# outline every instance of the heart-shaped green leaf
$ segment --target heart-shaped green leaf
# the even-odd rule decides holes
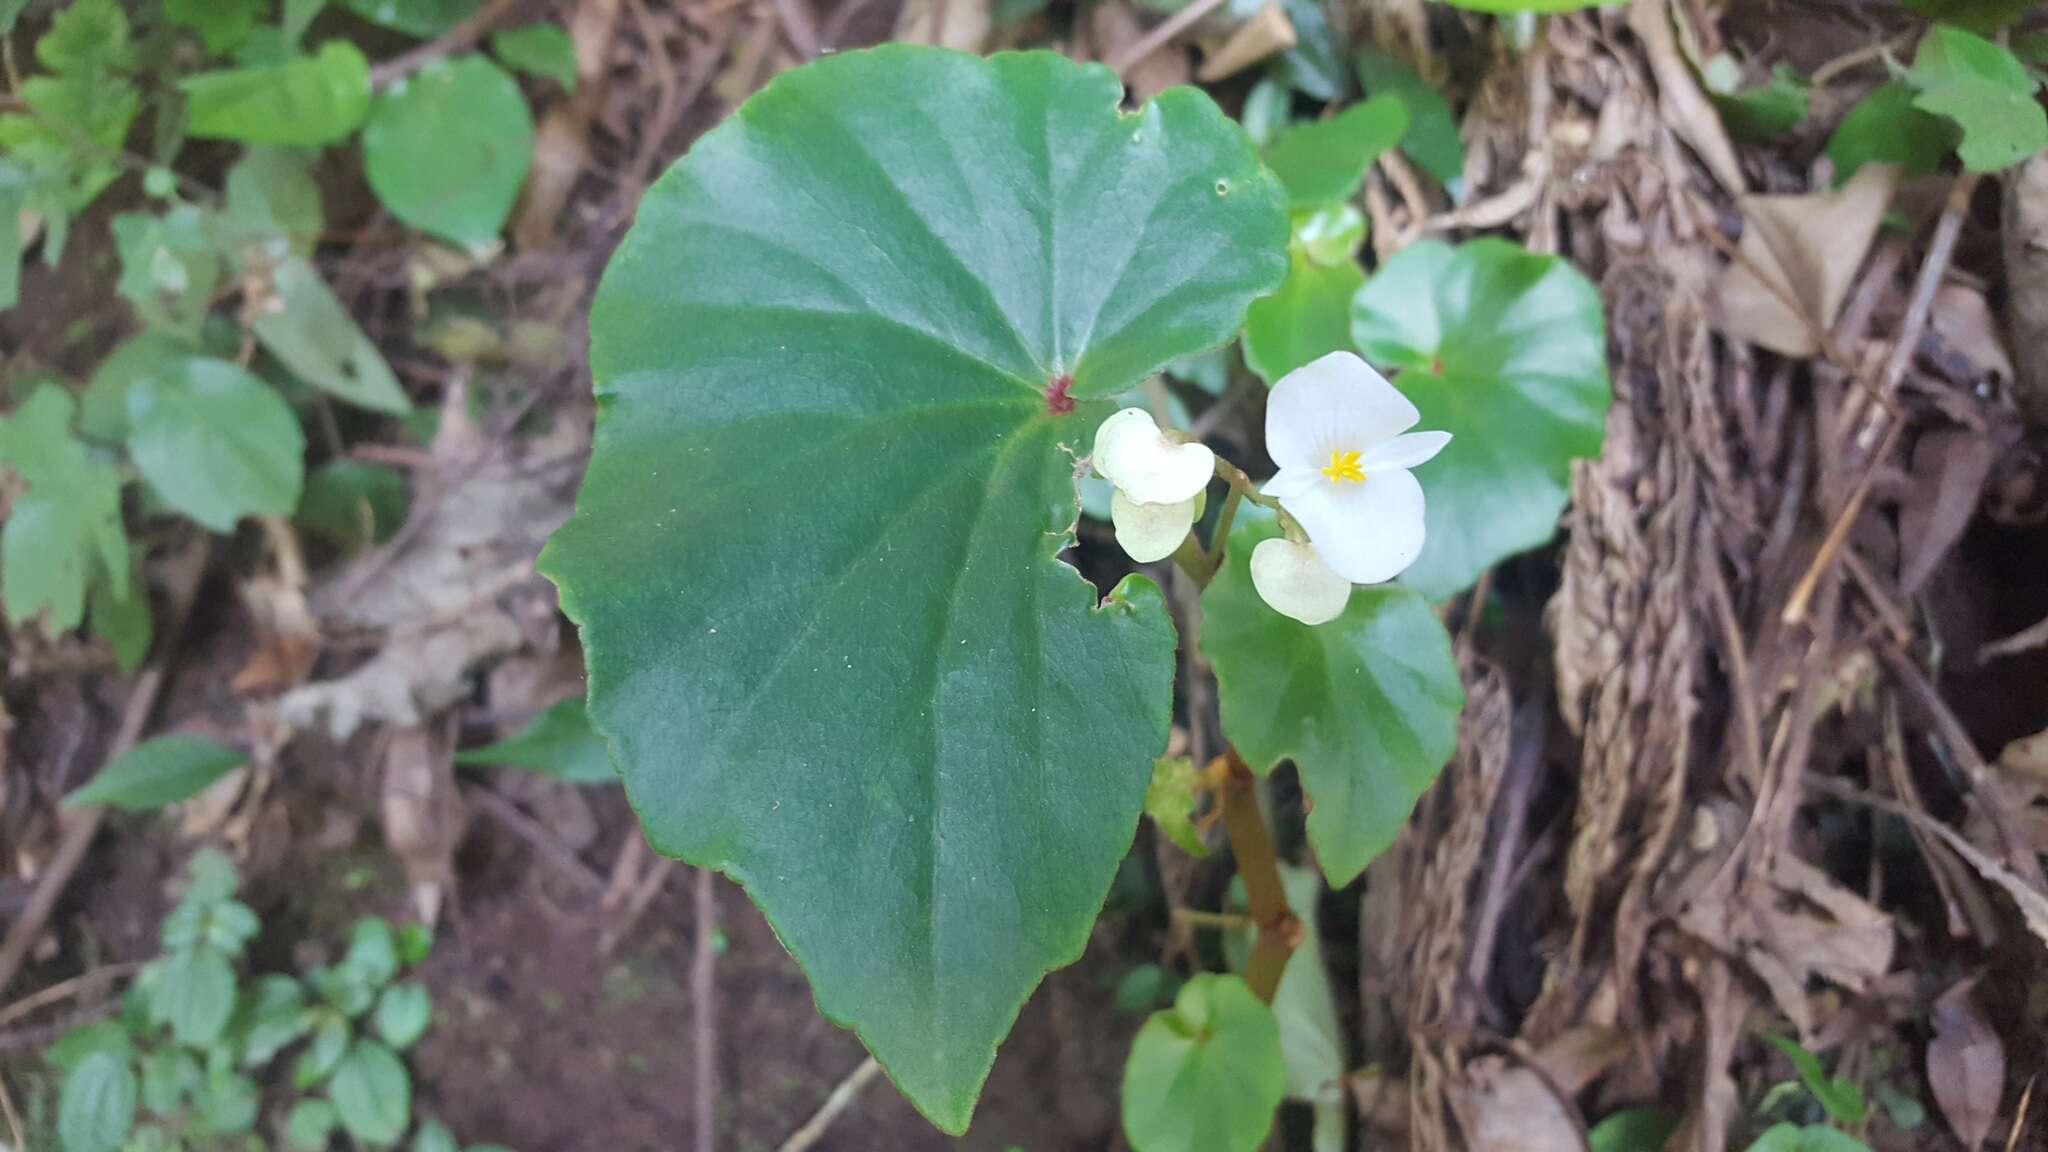
[[[1427,498],[1427,539],[1421,556],[1402,579],[1437,600],[1459,592],[1497,561],[1550,540],[1567,500],[1570,462],[1599,453],[1610,396],[1601,301],[1593,285],[1563,260],[1529,252],[1501,239],[1480,239],[1455,248],[1434,240],[1413,244],[1383,264],[1353,301],[1353,339],[1364,357],[1384,369],[1402,369],[1394,382],[1421,410],[1420,428],[1452,432],[1453,442],[1419,474]]]
[[[387,1046],[373,1039],[357,1038],[335,1068],[329,1093],[342,1127],[355,1139],[374,1146],[395,1144],[407,1127],[411,1111],[412,1083],[403,1063]]]
[[[1408,111],[1399,97],[1389,95],[1351,106],[1330,119],[1301,124],[1282,131],[1265,152],[1265,161],[1286,187],[1289,209],[1300,211],[1347,199],[1356,193],[1370,164],[1381,154],[1399,144],[1409,127]]]
[[[135,381],[127,393],[128,445],[135,466],[164,501],[215,532],[230,532],[241,517],[254,514],[288,515],[296,505],[303,478],[304,439],[294,412],[267,384],[227,361],[194,356],[164,361],[154,371]]]
[[[1259,541],[1279,534],[1271,521],[1250,520],[1231,534],[1228,561],[1203,595],[1204,623],[1199,643],[1215,669],[1223,726],[1249,765],[1261,774],[1292,758],[1312,804],[1307,825],[1311,844],[1332,886],[1345,886],[1395,837],[1422,792],[1432,784],[1453,750],[1463,691],[1446,632],[1425,600],[1413,591],[1390,584],[1355,588],[1344,614],[1325,625],[1309,626],[1277,613],[1260,598],[1250,578],[1250,554]]]
[[[487,57],[472,55],[430,65],[377,99],[363,133],[364,174],[381,201],[402,222],[458,245],[475,248],[493,242],[505,223],[533,160],[533,118],[515,81]]]
[[[1995,43],[1958,28],[1937,25],[1921,43],[1906,81],[1919,90],[1913,102],[1917,109],[1949,118],[1962,130],[1957,152],[1967,170],[1994,171],[2016,163],[2048,147],[2048,115],[2035,97],[2037,81],[2010,51]]]
[[[58,1105],[57,1136],[62,1152],[115,1152],[124,1144],[133,1128],[139,1093],[138,1081],[129,1056],[108,1051],[95,1051],[83,1058],[65,1078]]]
[[[1280,190],[1236,129],[1201,92],[1178,88],[1125,115],[1113,73],[1044,52],[975,58],[911,45],[832,55],[775,79],[651,188],[594,301],[591,359],[600,405],[595,448],[575,514],[541,559],[585,641],[592,721],[607,740],[654,846],[743,882],[810,976],[822,1012],[855,1028],[910,1099],[944,1129],[962,1131],[1000,1039],[1043,972],[1077,957],[1126,848],[1166,732],[1175,639],[1156,586],[1134,576],[1099,606],[1094,588],[1055,557],[1072,538],[1075,464],[1115,396],[1175,359],[1222,344],[1284,273],[1287,226]]]
[[[1126,1066],[1122,1094],[1123,1128],[1135,1152],[1252,1152],[1263,1143],[1288,1085],[1279,1032],[1272,1011],[1236,976],[1200,972],[1183,985],[1172,1008],[1153,1014],[1135,1038]]]

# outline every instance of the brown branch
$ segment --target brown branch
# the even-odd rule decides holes
[[[694,1112],[695,1152],[716,1152],[716,1017],[714,983],[717,921],[713,871],[702,868],[696,870],[695,895],[696,924],[691,980],[694,1045]]]
[[[436,38],[380,63],[371,69],[370,80],[372,89],[382,89],[416,72],[435,61],[468,50],[505,16],[520,0],[492,0]]]
[[[1251,918],[1258,924],[1257,938],[1243,978],[1262,1002],[1271,1003],[1291,953],[1302,935],[1302,927],[1290,908],[1278,869],[1277,855],[1258,803],[1255,777],[1233,746],[1224,754],[1218,793],[1223,822],[1240,877],[1244,880]]]

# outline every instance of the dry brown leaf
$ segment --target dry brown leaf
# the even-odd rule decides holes
[[[1897,168],[1865,164],[1848,184],[1834,192],[1802,195],[1744,196],[1739,202],[1747,225],[1739,248],[1743,259],[1729,265],[1722,278],[1720,326],[1733,336],[1790,356],[1807,357],[1821,350],[1815,332],[1830,329],[1875,236],[1898,182]]]
[[[1934,1032],[1927,1051],[1927,1077],[1937,1103],[1967,1152],[1976,1152],[1996,1123],[2006,1072],[2005,1054],[1999,1037],[1970,997],[1977,981],[1974,977],[1956,984],[1933,1004],[1930,1020]]]
[[[1529,1067],[1508,1067],[1501,1057],[1489,1055],[1468,1065],[1466,1082],[1456,1090],[1456,1110],[1471,1152],[1585,1152],[1588,1146],[1580,1122],[1543,1077]]]
[[[1656,79],[1663,117],[1677,136],[1691,146],[1728,193],[1740,195],[1746,187],[1738,160],[1717,111],[1700,87],[1682,53],[1672,23],[1674,16],[1683,16],[1686,5],[1673,5],[1667,0],[1633,0],[1628,17],[1629,25],[1641,42]]]
[[[1294,47],[1298,41],[1297,32],[1278,0],[1269,0],[1255,16],[1236,29],[1221,45],[1207,54],[1196,74],[1197,79],[1204,83],[1212,83],[1236,74],[1264,60]]]
[[[1941,428],[1922,436],[1913,449],[1910,468],[1913,479],[1900,506],[1900,595],[1910,597],[1918,591],[1970,525],[1996,454],[1989,437],[1960,428]]]

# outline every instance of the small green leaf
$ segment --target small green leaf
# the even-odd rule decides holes
[[[429,1118],[421,1122],[411,1145],[411,1152],[461,1152],[461,1147],[447,1126],[437,1119]]]
[[[338,1121],[338,1111],[330,1101],[319,1098],[306,1098],[297,1102],[287,1118],[286,1137],[289,1147],[297,1152],[323,1152],[328,1148],[332,1132]]]
[[[408,1048],[424,1034],[431,1020],[432,1002],[428,990],[418,983],[404,982],[388,986],[380,996],[373,1018],[373,1025],[379,1037],[394,1049],[402,1051]]]
[[[91,454],[70,433],[75,403],[62,386],[40,384],[11,416],[0,420],[0,461],[19,474],[27,489],[15,499],[0,535],[0,597],[10,624],[18,624],[44,611],[53,632],[70,631],[83,621],[88,592],[97,582],[128,579],[130,568],[128,541],[121,519],[120,476],[113,466]]]
[[[334,1071],[349,1048],[351,1033],[348,1017],[332,1010],[323,1010],[314,1028],[312,1040],[294,1065],[292,1081],[295,1088],[302,1090],[310,1089],[324,1080]]]
[[[1118,1011],[1128,1013],[1148,1012],[1170,1000],[1177,987],[1175,977],[1157,963],[1145,963],[1134,966],[1119,980],[1114,996],[1114,1005]]]
[[[1264,1142],[1286,1088],[1286,1071],[1274,1016],[1238,977],[1199,972],[1181,988],[1173,1008],[1154,1014],[1137,1034],[1126,1066],[1122,1094],[1123,1126],[1134,1152],[1252,1152]]]
[[[533,122],[526,103],[513,79],[484,56],[472,55],[430,65],[379,97],[364,129],[363,164],[370,186],[394,216],[411,226],[462,247],[478,248],[495,242],[524,183],[533,155]]]
[[[1354,204],[1345,202],[1294,215],[1294,248],[1315,263],[1326,266],[1354,263],[1367,232],[1367,220]]]
[[[212,1043],[223,1031],[233,1014],[236,1000],[235,973],[227,958],[213,948],[199,947],[177,951],[156,962],[159,967],[151,992],[151,1016],[155,1022],[169,1026],[178,1042],[190,1047],[203,1047]]]
[[[1867,1112],[1867,1106],[1862,1094],[1853,1081],[1830,1076],[1818,1057],[1791,1038],[1779,1035],[1767,1035],[1765,1039],[1784,1054],[1793,1065],[1807,1088],[1835,1123],[1854,1127],[1862,1122]]]
[[[249,37],[266,8],[266,0],[164,0],[163,15],[172,24],[191,28],[199,33],[208,52],[219,55],[231,52]]]
[[[128,435],[127,394],[136,380],[161,370],[170,363],[194,355],[198,348],[189,338],[146,328],[121,343],[101,361],[90,378],[80,399],[78,423],[82,435],[109,443],[123,443]]]
[[[500,30],[492,35],[490,42],[492,50],[506,65],[523,72],[554,81],[566,91],[574,92],[577,81],[576,43],[566,30],[556,24],[533,24]]]
[[[120,295],[134,304],[143,324],[194,339],[211,308],[213,297],[225,273],[221,253],[201,211],[185,204],[160,215],[127,212],[114,218],[111,227],[122,268],[116,287]]]
[[[132,1039],[120,1020],[104,1020],[78,1027],[64,1033],[43,1052],[44,1059],[58,1070],[67,1073],[71,1072],[88,1056],[98,1052],[112,1053],[125,1062],[133,1059],[135,1053]]]
[[[1156,761],[1146,795],[1145,810],[1162,832],[1176,845],[1193,856],[1206,856],[1210,850],[1196,829],[1192,815],[1201,773],[1187,757],[1162,757]]]
[[[417,922],[409,922],[400,926],[397,931],[397,947],[402,964],[407,967],[413,967],[423,963],[430,953],[433,945],[433,932],[427,925]]]
[[[1355,195],[1374,159],[1400,143],[1410,124],[1407,109],[1398,96],[1381,96],[1348,108],[1332,118],[1298,125],[1284,130],[1265,151],[1264,160],[1285,186],[1290,210],[1302,211],[1345,200]]]
[[[329,462],[309,475],[295,516],[298,527],[347,550],[358,550],[388,539],[405,519],[408,497],[405,479],[395,468],[340,458]]]
[[[238,901],[226,900],[213,907],[208,918],[206,940],[209,945],[231,958],[241,956],[248,942],[260,932],[260,921],[252,909]]]
[[[1589,1130],[1587,1137],[1590,1152],[1662,1152],[1670,1136],[1677,1128],[1679,1118],[1659,1108],[1648,1107],[1619,1110],[1602,1119]]]
[[[254,1127],[261,1105],[260,1091],[254,1080],[235,1071],[226,1062],[217,1062],[209,1071],[198,1097],[192,1132],[201,1138],[237,1135],[248,1132]]]
[[[1360,83],[1369,96],[1392,95],[1400,100],[1408,112],[1408,126],[1399,143],[1403,153],[1439,181],[1447,183],[1461,178],[1465,151],[1454,112],[1445,97],[1406,60],[1369,45],[1359,49],[1356,65]]]
[[[62,1152],[118,1152],[134,1125],[138,1093],[137,1077],[127,1056],[100,1049],[84,1056],[65,1078],[58,1103],[57,1131]]]
[[[618,777],[603,741],[591,727],[582,698],[570,698],[551,706],[508,739],[479,748],[458,751],[453,758],[458,765],[501,765],[527,769],[574,783],[599,784],[615,783]]]
[[[1914,89],[1899,81],[1876,86],[1848,111],[1828,141],[1826,151],[1835,168],[1834,181],[1837,187],[1847,182],[1865,163],[1897,164],[1907,178],[1930,175],[1938,170],[1961,136],[1950,121],[1915,107]]]
[[[1420,428],[1452,432],[1451,444],[1419,474],[1427,499],[1427,539],[1421,556],[1401,579],[1434,600],[1452,596],[1500,560],[1550,540],[1566,503],[1571,462],[1599,454],[1610,397],[1602,305],[1596,288],[1568,263],[1489,237],[1454,248],[1434,240],[1414,243],[1384,263],[1354,299],[1352,336],[1363,357],[1381,367],[1402,369],[1394,384],[1421,410]]]
[[[1282,0],[1282,10],[1295,31],[1295,44],[1283,52],[1268,71],[1280,81],[1316,101],[1331,103],[1343,96],[1347,80],[1344,61],[1338,47],[1338,40],[1319,0]],[[1259,0],[1241,0],[1243,9],[1256,13],[1261,6]]]
[[[353,926],[349,945],[341,964],[358,972],[373,986],[381,986],[391,980],[400,969],[395,935],[388,921],[372,917],[360,920]]]
[[[375,1040],[357,1039],[336,1067],[329,1091],[342,1127],[357,1139],[373,1145],[395,1144],[407,1127],[411,1109],[412,1084],[403,1062],[387,1047]]]
[[[164,1046],[149,1054],[143,1062],[140,1099],[144,1108],[156,1116],[170,1116],[180,1109],[184,1101],[197,1091],[202,1081],[202,1073],[196,1058],[187,1050]]]
[[[2035,98],[2036,81],[2007,49],[1959,28],[1937,25],[1922,42],[1906,81],[1919,91],[1912,102],[1917,109],[1946,117],[1959,127],[1963,135],[1957,151],[1966,169],[1985,173],[2008,167],[2048,147],[2048,114]]]
[[[1285,272],[1287,225],[1280,189],[1208,96],[1180,87],[1127,114],[1115,75],[1044,51],[975,57],[916,45],[832,54],[775,78],[648,190],[592,311],[592,368],[603,414],[576,515],[551,541],[541,563],[581,630],[591,675],[590,721],[606,739],[653,846],[742,881],[806,971],[825,1015],[854,1027],[912,1102],[948,1132],[963,1131],[999,1041],[1043,973],[1078,956],[1135,829],[1152,763],[1165,747],[1175,639],[1158,589],[1136,576],[1106,598],[1057,558],[1075,522],[1074,463],[1116,397],[1169,363],[1222,345]]]
[[[1780,63],[1774,68],[1769,82],[1727,94],[1713,94],[1712,98],[1728,131],[1738,139],[1759,143],[1774,142],[1795,128],[1808,114],[1811,90],[1805,79],[1787,65]]]
[[[419,38],[439,36],[475,12],[484,0],[341,0],[340,6],[375,24]]]
[[[188,105],[188,132],[192,137],[300,147],[319,147],[343,141],[361,124],[370,105],[369,65],[360,50],[344,39],[324,43],[316,56],[298,56],[283,63],[198,73],[179,83]]]
[[[170,734],[145,740],[113,760],[90,782],[65,797],[63,806],[104,805],[127,811],[148,811],[189,799],[233,769],[245,763],[247,757],[236,749],[196,735]]]
[[[1395,837],[1422,792],[1431,785],[1455,748],[1456,722],[1464,697],[1447,635],[1426,601],[1408,589],[1387,585],[1355,588],[1343,616],[1314,627],[1280,615],[1262,600],[1250,580],[1250,554],[1259,541],[1279,535],[1275,524],[1248,519],[1232,532],[1226,564],[1205,593],[1201,649],[1214,665],[1223,724],[1248,763],[1260,774],[1291,758],[1313,803],[1308,819],[1309,839],[1333,887],[1345,886]]]
[[[265,1068],[284,1049],[304,1036],[313,1026],[311,1014],[306,1011],[303,991],[297,981],[287,975],[268,975],[257,980],[247,1013],[246,1024],[241,1030],[241,1063],[244,1068]]]
[[[1307,252],[1298,248],[1292,257],[1289,276],[1277,293],[1254,302],[1248,313],[1243,338],[1245,363],[1270,386],[1285,374],[1328,353],[1351,347],[1352,300],[1367,280],[1361,267],[1353,260],[1326,266],[1311,259]]]
[[[267,384],[227,361],[196,356],[166,362],[134,383],[128,392],[129,452],[139,472],[168,504],[215,532],[231,532],[242,516],[291,514],[297,503],[303,478],[304,439],[295,413]]]
[[[1268,76],[1257,81],[1246,96],[1239,118],[1242,127],[1255,145],[1262,149],[1269,145],[1289,123],[1293,116],[1293,93],[1287,86]]]
[[[282,0],[282,11],[279,31],[281,44],[286,50],[295,52],[307,29],[315,18],[325,9],[327,0]]]
[[[321,195],[302,155],[282,148],[251,147],[229,170],[225,182],[225,216],[222,229],[243,245],[282,238],[288,251],[301,256],[310,255],[325,226]]]
[[[129,20],[117,0],[76,0],[54,12],[48,29],[35,45],[36,60],[50,72],[72,76],[91,75],[106,71],[125,69],[133,63]]]
[[[304,382],[348,402],[378,412],[401,414],[411,411],[411,403],[379,351],[329,289],[317,270],[302,257],[289,257],[271,271],[272,304],[252,319],[251,327],[266,349]]]

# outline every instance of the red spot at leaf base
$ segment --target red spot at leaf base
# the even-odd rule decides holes
[[[1073,382],[1072,374],[1062,374],[1051,381],[1045,389],[1045,401],[1048,414],[1057,416],[1072,413],[1075,408],[1075,400],[1068,394]]]

